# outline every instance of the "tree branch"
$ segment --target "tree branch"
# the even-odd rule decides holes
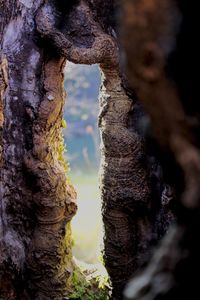
[[[94,40],[91,47],[80,46],[76,46],[70,39],[66,34],[56,28],[55,20],[53,16],[53,11],[56,7],[53,7],[47,2],[39,11],[36,17],[36,21],[37,27],[38,32],[50,42],[60,55],[66,58],[70,61],[74,63],[85,64],[105,63],[113,65],[118,65],[119,58],[118,55],[118,49],[117,44],[113,37],[103,32],[101,28],[98,23],[96,23],[92,17],[92,13],[89,8],[87,4],[82,0],[79,5],[75,9],[77,15],[81,11],[85,18],[89,22],[91,29],[88,39],[92,39]],[[81,25],[77,22],[77,31]],[[85,24],[86,27],[89,24]]]

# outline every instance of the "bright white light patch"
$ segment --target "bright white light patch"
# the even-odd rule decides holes
[[[28,7],[26,8],[31,8],[33,4],[33,0],[19,0],[19,3],[20,1],[23,5],[24,3],[24,6]]]

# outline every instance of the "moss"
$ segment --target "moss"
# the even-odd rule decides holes
[[[72,246],[72,239],[71,224],[72,223],[68,222],[65,228],[65,236],[62,241],[60,247],[59,253],[61,258],[60,267],[60,271],[63,272],[67,268],[72,270],[73,269],[72,254],[72,250],[71,252]]]
[[[70,171],[69,163],[66,161],[64,153],[65,154],[67,152],[67,148],[64,140],[64,136],[62,132],[61,131],[57,147],[57,153],[58,157],[57,158],[60,163],[63,167],[66,174]],[[66,120],[62,119],[61,122],[61,128],[67,128],[67,124]],[[67,179],[67,183],[69,183],[69,179]]]
[[[67,123],[65,119],[62,119],[61,124],[62,128],[66,128],[65,129],[67,128]]]
[[[95,277],[87,276],[86,271],[81,271],[81,269],[77,268],[74,272],[72,276],[71,282],[72,284],[71,289],[72,287],[72,291],[65,299],[87,300],[108,300],[110,295],[110,285],[109,285],[107,277],[103,276],[99,276],[101,275]]]
[[[59,144],[57,149],[58,151],[57,150],[58,156],[58,161],[60,162],[64,169],[67,174],[69,170],[69,164],[65,159],[64,153],[68,150],[66,150],[66,146],[65,144],[63,135],[61,135],[59,140]]]
[[[69,272],[68,276],[66,276],[66,297],[63,299],[90,300],[108,300],[109,298],[110,285],[108,284],[108,280],[106,276],[100,275],[92,276],[91,272],[87,270],[83,270],[74,264],[72,253],[72,245],[73,241],[70,222],[68,222],[65,228],[65,236],[61,242],[59,251],[59,255],[61,259],[59,267],[60,274],[65,274],[67,269]],[[63,167],[66,174],[69,172],[69,166],[68,162],[66,162],[64,154],[66,151],[66,146],[64,142],[64,138],[62,133],[61,133],[58,140],[57,149],[57,158],[62,167]],[[62,128],[66,128],[68,123],[62,118],[61,125]],[[69,178],[67,178],[66,184],[70,184]]]

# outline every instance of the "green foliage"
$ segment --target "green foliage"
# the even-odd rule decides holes
[[[72,246],[72,239],[71,224],[69,221],[66,225],[65,231],[65,235],[63,239],[61,241],[59,250],[60,260],[60,266],[59,264],[60,273],[64,273],[65,269],[68,268],[72,268],[73,266],[72,254],[71,250]]]
[[[66,129],[67,127],[67,123],[65,119],[62,119],[61,124],[62,128]]]
[[[88,300],[108,300],[109,298],[110,287],[108,283],[108,279],[104,276],[97,276],[93,278],[88,279],[86,275],[80,269],[76,269],[73,274],[72,279],[72,290],[73,290],[69,296],[64,299]]]
[[[100,254],[98,258],[99,262],[101,262],[101,263],[105,268],[105,263],[103,254],[101,251],[101,256]]]

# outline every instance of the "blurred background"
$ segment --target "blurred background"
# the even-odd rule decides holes
[[[99,150],[100,139],[97,124],[99,108],[98,97],[100,85],[100,72],[97,65],[88,66],[86,65],[76,65],[68,62],[65,69],[65,87],[67,95],[64,114],[64,118],[67,124],[66,129],[63,130],[66,147],[66,158],[69,163],[70,170],[68,175],[72,183],[75,187],[78,195],[78,213],[73,219],[72,223],[73,239],[74,240],[73,253],[77,259],[90,264],[96,264],[100,255],[100,250],[102,242],[102,231],[101,208],[99,191],[98,176],[100,151]]]

